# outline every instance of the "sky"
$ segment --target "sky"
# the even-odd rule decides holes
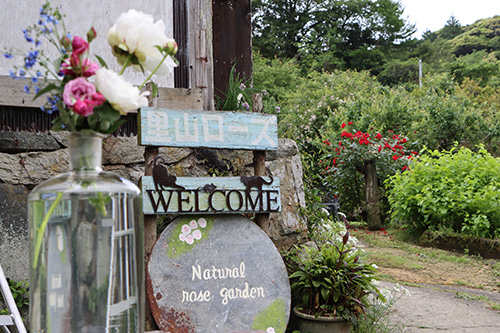
[[[451,15],[455,16],[462,26],[468,25],[473,23],[479,19],[488,18],[492,17],[496,15],[500,15],[500,0],[399,0],[405,8],[403,15],[409,22],[415,24],[418,30],[413,37],[418,38],[427,30],[436,31],[444,27]]]

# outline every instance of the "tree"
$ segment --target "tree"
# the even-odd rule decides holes
[[[312,27],[317,24],[316,17],[322,0],[252,0],[253,16],[253,46],[261,52],[265,57],[270,58],[274,56],[281,58],[292,58],[297,54],[298,46],[305,37],[309,34]]]
[[[397,42],[407,39],[415,30],[414,26],[408,24],[401,18],[403,11],[402,5],[392,0],[285,0],[253,0],[254,11],[253,18],[253,45],[266,57],[299,58],[303,64],[308,63],[324,68],[330,66],[336,68],[370,69],[380,66],[384,61],[384,55]],[[370,61],[359,61],[363,58]]]
[[[461,34],[464,30],[457,18],[455,16],[451,15],[450,17],[443,28],[441,29],[439,34],[441,38],[446,39],[452,39],[457,36]]]

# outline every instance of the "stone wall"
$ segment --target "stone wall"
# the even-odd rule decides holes
[[[29,272],[27,217],[27,198],[31,189],[41,182],[68,170],[67,144],[68,132],[51,132],[45,133],[0,131],[0,262],[7,276],[16,280],[28,279]],[[271,213],[269,235],[279,249],[287,248],[304,237],[307,230],[305,219],[298,213],[300,207],[304,207],[305,203],[302,180],[302,166],[296,143],[287,139],[279,139],[279,151],[267,153],[266,167],[272,177],[279,177],[281,182],[281,191],[282,213]],[[252,152],[242,151],[178,148],[160,148],[159,153],[164,157],[170,173],[180,176],[190,176],[197,177],[214,175],[219,176],[238,176],[244,174],[249,175],[253,174],[252,161]],[[137,146],[137,137],[109,137],[104,140],[103,155],[103,170],[114,172],[137,183],[144,172],[144,147]]]

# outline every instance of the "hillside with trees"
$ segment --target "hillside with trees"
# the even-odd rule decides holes
[[[371,1],[299,0],[253,0],[253,38],[254,60],[253,91],[265,91],[265,111],[278,114],[280,135],[296,140],[302,155],[308,196],[308,215],[312,224],[321,218],[321,203],[338,194],[342,209],[353,220],[366,219],[373,203],[367,197],[367,163],[376,163],[378,206],[382,224],[409,222],[397,220],[398,216],[391,216],[397,202],[390,198],[391,180],[395,174],[406,175],[423,154],[452,152],[460,148],[500,157],[500,93],[498,76],[500,68],[500,16],[483,19],[464,27],[453,15],[439,31],[426,31],[420,39],[410,38],[416,28],[403,18],[403,9],[398,1],[384,0]],[[474,230],[473,221],[494,225],[478,205],[466,212],[456,230]],[[429,212],[423,210],[411,215],[415,219],[430,220]],[[419,88],[419,58],[423,65],[423,86]],[[388,149],[394,153],[377,154]],[[500,234],[491,230],[486,234],[495,235]],[[437,188],[443,180],[435,180]]]

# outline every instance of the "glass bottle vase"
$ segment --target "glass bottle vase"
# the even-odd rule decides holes
[[[132,183],[112,173],[102,171],[101,162],[103,135],[93,132],[79,132],[70,134],[69,145],[70,171],[39,184],[31,192],[28,200],[30,255],[30,332],[144,332],[144,271],[141,194],[139,189]]]

